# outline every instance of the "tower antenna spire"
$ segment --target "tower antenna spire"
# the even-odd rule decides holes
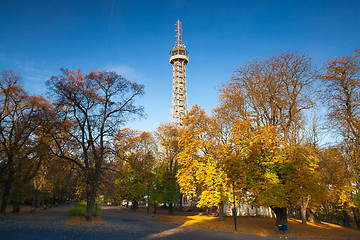
[[[174,47],[176,48],[180,48],[184,47],[182,43],[182,25],[180,21],[178,20],[176,24],[175,23],[176,27],[176,30],[175,30],[177,34],[176,34],[175,38],[176,36],[177,40]]]
[[[173,80],[172,97],[172,101],[170,115],[170,122],[176,126],[181,127],[182,125],[182,120],[185,116],[188,110],[187,96],[186,85],[186,66],[189,61],[189,54],[182,42],[182,23],[178,20],[176,24],[176,41],[173,48],[170,53],[170,63],[173,67]]]

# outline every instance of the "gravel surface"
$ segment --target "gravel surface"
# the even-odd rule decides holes
[[[183,227],[175,223],[169,223],[157,221],[145,213],[131,212],[120,207],[110,206],[102,206],[103,214],[102,218],[106,224],[104,225],[85,225],[77,226],[64,224],[68,215],[70,204],[68,204],[38,212],[25,215],[0,217],[0,240],[14,239],[18,240],[47,239],[119,239],[141,239],[145,240],[158,239],[186,240],[197,239],[256,239],[280,239],[279,237],[267,236],[259,236],[248,234],[230,232],[205,230],[188,227]]]

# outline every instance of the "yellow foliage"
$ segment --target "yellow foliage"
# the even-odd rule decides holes
[[[195,105],[184,120],[184,128],[181,136],[179,140],[179,146],[181,150],[178,156],[179,169],[177,175],[176,175],[183,194],[188,195],[190,194],[199,198],[198,205],[200,207],[207,207],[216,206],[225,200],[228,194],[227,190],[228,190],[227,184],[228,180],[220,161],[221,157],[219,154],[221,151],[216,140],[216,134],[214,131],[214,123],[205,113],[200,107]]]

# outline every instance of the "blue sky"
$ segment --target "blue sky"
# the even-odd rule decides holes
[[[175,24],[178,19],[183,23],[183,41],[190,54],[190,61],[187,67],[187,85],[189,106],[199,104],[208,111],[217,105],[217,89],[230,78],[235,67],[258,57],[264,58],[282,51],[305,51],[311,55],[316,66],[320,66],[328,59],[343,55],[352,54],[355,49],[360,48],[360,0],[327,1],[307,0],[298,1],[244,0],[231,1],[229,0],[215,1],[178,0],[172,1],[90,0],[0,0],[0,70],[11,69],[21,72],[25,89],[33,94],[45,94],[46,90],[45,81],[54,75],[58,75],[60,68],[80,69],[86,73],[92,70],[112,70],[125,76],[130,80],[144,84],[146,94],[137,101],[145,107],[147,119],[133,121],[127,125],[135,129],[152,131],[162,122],[168,121],[170,112],[171,100],[172,68],[168,60],[168,55],[175,41]]]

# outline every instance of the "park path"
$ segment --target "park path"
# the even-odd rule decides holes
[[[198,239],[247,239],[262,240],[267,239],[271,240],[280,238],[269,236],[265,237],[231,232],[205,230],[188,227],[183,227],[175,223],[168,223],[157,221],[145,213],[137,212],[131,212],[121,207],[111,206],[103,206],[103,219],[106,225],[88,225],[76,226],[64,224],[71,204],[67,204],[39,212],[24,215],[0,217],[0,240],[15,240],[61,239],[72,239],[76,240],[87,239],[114,239],[118,240],[127,239],[140,239],[144,240],[159,239],[185,240]]]

